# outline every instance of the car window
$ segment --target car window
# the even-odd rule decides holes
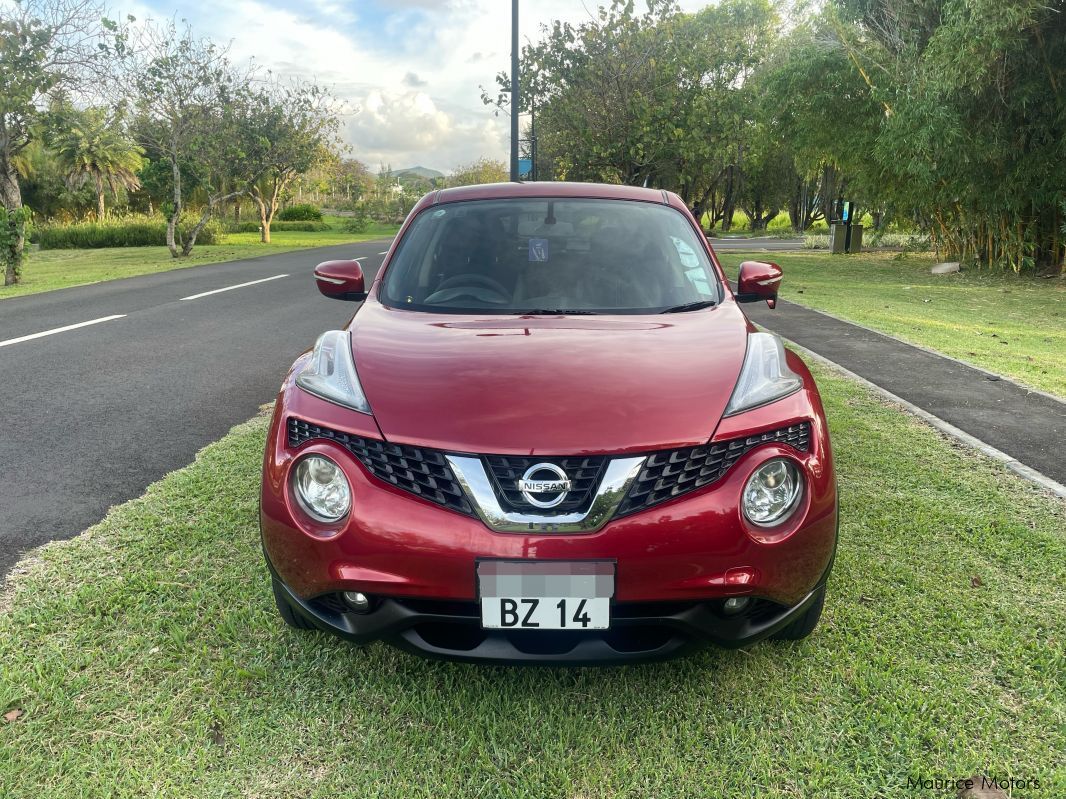
[[[663,308],[718,299],[718,283],[706,253],[685,216],[669,206],[637,201],[540,198],[472,201],[432,206],[422,211],[409,226],[386,273],[380,297],[386,305],[421,311],[488,313],[520,313],[532,311],[582,311],[588,313],[659,313]]]

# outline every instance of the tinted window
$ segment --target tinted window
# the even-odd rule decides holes
[[[689,222],[676,209],[650,203],[618,200],[508,199],[456,203],[427,208],[415,219],[405,235],[385,277],[381,298],[387,305],[425,311],[500,313],[553,310],[611,313],[654,313],[668,307],[718,298],[718,283],[706,254]]]

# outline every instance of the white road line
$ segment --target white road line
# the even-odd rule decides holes
[[[192,300],[215,294],[249,286],[282,278],[287,277],[287,274],[281,274],[257,280],[234,285],[222,288],[204,292],[189,296],[180,298],[181,301]]]
[[[353,260],[357,262],[364,260],[368,257],[364,256],[362,257],[358,257],[354,259]]]
[[[378,255],[385,255],[389,252],[387,251],[381,251],[383,252],[379,252]]]
[[[116,314],[87,321],[48,330],[11,339],[0,341],[0,347],[6,346],[76,329],[125,317],[125,314]]]

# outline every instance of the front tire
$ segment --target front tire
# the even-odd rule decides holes
[[[283,587],[278,579],[272,577],[272,588],[275,601],[279,614],[286,625],[294,629],[305,630],[314,629],[314,625],[295,610],[286,595]]]
[[[806,638],[812,633],[818,624],[824,605],[826,593],[826,587],[824,583],[818,590],[815,600],[807,610],[794,621],[771,636],[772,640],[798,641]]]

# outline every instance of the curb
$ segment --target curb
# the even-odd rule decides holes
[[[982,441],[929,412],[836,363],[782,336],[789,346],[802,354],[846,376],[871,390],[883,398],[901,406],[909,413],[920,418],[941,432],[1001,463],[1017,475],[1066,501],[1066,487],[1044,474],[1026,465],[1004,452]]]

